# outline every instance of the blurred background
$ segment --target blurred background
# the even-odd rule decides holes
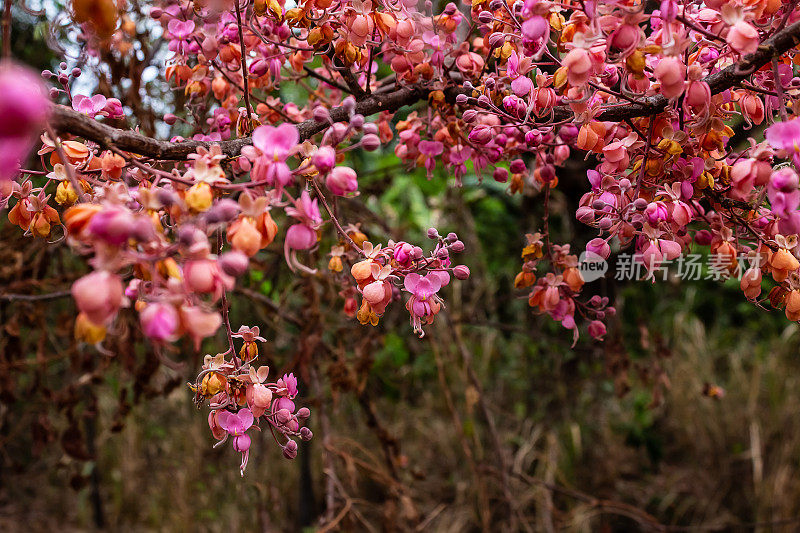
[[[797,325],[788,323],[782,313],[758,308],[745,300],[736,281],[613,281],[613,273],[586,286],[585,294],[609,295],[619,310],[602,344],[584,334],[573,348],[571,332],[528,309],[525,292],[512,288],[526,234],[542,229],[541,199],[533,189],[512,197],[504,185],[470,175],[461,189],[453,188],[452,177],[406,171],[388,146],[375,153],[352,152],[349,164],[359,172],[361,197],[339,203],[344,222],[361,222],[361,229],[375,244],[392,238],[425,245],[427,227],[456,232],[468,248],[462,259],[473,272],[468,282],[452,283],[442,292],[447,306],[421,340],[414,335],[402,305],[395,302],[377,327],[362,326],[344,315],[337,287],[328,276],[298,277],[288,271],[278,242],[256,257],[255,267],[232,294],[231,324],[258,325],[267,341],[260,357],[275,373],[294,372],[301,379],[300,405],[311,407],[314,440],[302,446],[296,461],[285,460],[266,434],[255,435],[246,477],[239,477],[239,455],[228,447],[214,449],[205,414],[194,407],[186,382],[196,374],[205,353],[217,353],[224,339],[210,339],[199,352],[187,342],[178,342],[165,365],[142,340],[133,311],[124,310],[105,344],[110,356],[76,343],[71,334],[76,313],[67,289],[87,268],[66,246],[27,238],[3,216],[0,220],[0,530],[257,531],[533,531],[730,530],[797,531],[800,511],[800,399]],[[578,156],[562,169],[551,199],[553,242],[568,242],[577,254],[594,234],[573,220],[577,201],[586,189],[585,162]],[[14,11],[15,56],[38,68],[51,68],[58,59],[46,50],[52,37],[36,18]],[[99,86],[109,97],[138,71],[112,68]],[[325,230],[315,260],[324,267],[334,232]],[[145,100],[137,114],[156,131],[158,112]],[[143,84],[143,93],[164,90],[155,81]]]

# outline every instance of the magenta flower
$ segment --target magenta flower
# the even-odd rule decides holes
[[[251,445],[251,439],[245,432],[253,425],[254,419],[252,412],[248,409],[244,408],[235,413],[223,410],[218,413],[216,419],[218,425],[230,435],[234,437],[233,444],[233,449],[243,454],[240,470],[243,477],[249,456],[249,449]]]
[[[97,115],[103,113],[107,103],[106,97],[100,94],[95,95],[91,97],[79,94],[73,97],[72,104],[73,109],[81,113],[93,118]]]
[[[409,267],[415,258],[415,253],[414,246],[406,242],[401,241],[395,244],[393,255],[394,260],[402,267]]]
[[[116,119],[123,118],[124,114],[122,104],[118,99],[114,98],[110,98],[106,100],[106,104],[103,110],[103,114],[111,118]]]
[[[285,123],[277,127],[269,126],[260,126],[253,132],[253,144],[261,153],[261,157],[257,158],[253,170],[258,180],[263,180],[272,185],[282,187],[291,183],[292,175],[286,161],[292,150],[299,143],[299,132],[295,126]]]
[[[29,154],[46,120],[49,109],[49,99],[40,78],[32,70],[4,60],[0,65],[0,114],[3,118],[0,124],[0,183],[12,179],[18,172],[22,162]]]
[[[766,139],[772,147],[778,150],[783,150],[794,159],[796,165],[800,165],[800,119],[795,118],[791,120],[783,122],[778,122],[766,129],[765,134]]]
[[[419,143],[418,147],[420,152],[425,158],[425,167],[427,171],[427,177],[432,178],[432,172],[436,164],[435,157],[443,153],[444,144],[438,141],[430,141],[424,140]]]
[[[277,381],[277,386],[286,388],[289,398],[292,399],[298,394],[297,379],[292,372],[289,374],[285,374],[282,378]]]
[[[436,293],[442,288],[442,278],[433,272],[431,272],[425,276],[415,273],[408,274],[405,278],[404,283],[404,287],[412,296],[405,305],[410,314],[412,327],[414,327],[414,331],[423,336],[424,332],[421,326],[423,321],[428,324],[432,322],[434,317],[442,307],[441,300]]]
[[[287,215],[294,217],[301,223],[308,225],[312,228],[316,229],[322,221],[317,199],[312,200],[308,192],[304,190],[299,198],[294,201],[294,206],[290,206],[285,208]]]
[[[183,21],[173,17],[169,22],[167,26],[168,31],[172,38],[169,43],[169,50],[177,53],[182,54],[193,49],[199,50],[200,46],[190,40],[191,36],[195,29],[195,24],[193,20]]]
[[[167,304],[158,302],[147,305],[140,313],[140,320],[143,333],[149,338],[154,341],[163,342],[170,342],[176,340],[179,323],[179,316],[177,311],[174,306]]]
[[[113,319],[124,302],[124,290],[121,279],[116,275],[106,271],[95,271],[75,281],[72,286],[71,291],[73,297],[79,310],[84,313],[91,322],[100,325],[107,324]]]

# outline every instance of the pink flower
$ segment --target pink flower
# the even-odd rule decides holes
[[[779,150],[784,150],[787,154],[794,158],[795,164],[800,164],[800,119],[796,118],[791,120],[783,122],[777,122],[765,130],[765,138],[772,147]]]
[[[309,226],[315,229],[322,221],[317,199],[312,200],[309,195],[308,191],[304,190],[299,198],[295,200],[293,206],[289,206],[285,208],[286,213],[296,219],[300,222]]]
[[[536,15],[522,23],[522,33],[525,38],[531,41],[537,42],[545,38],[549,35],[550,25],[544,17]]]
[[[665,202],[657,201],[659,202],[651,202],[646,208],[644,214],[651,226],[657,227],[659,222],[667,219],[669,215]]]
[[[619,57],[627,57],[634,51],[639,44],[641,39],[641,31],[638,26],[630,24],[622,24],[607,38],[607,47],[608,51],[612,51],[619,54]]]
[[[140,313],[140,321],[143,332],[150,340],[161,342],[165,341],[170,342],[176,340],[179,323],[179,316],[174,306],[165,303],[155,302],[147,305]]]
[[[95,271],[77,280],[72,286],[71,292],[78,308],[94,323],[100,325],[106,324],[113,319],[122,305],[124,296],[123,284],[119,276],[106,271]]]
[[[246,400],[248,405],[252,411],[254,416],[259,417],[271,406],[273,394],[271,390],[265,385],[259,382],[255,382],[246,389]],[[251,366],[251,380],[253,380],[253,375],[257,372]],[[263,369],[269,370],[267,367],[259,367],[259,373],[267,374],[261,370]],[[261,378],[257,377],[256,379],[261,379],[262,383],[265,379],[266,375]]]
[[[442,281],[440,277],[431,272],[425,276],[415,273],[411,273],[406,276],[404,282],[404,289],[413,295],[407,302],[406,306],[411,316],[411,322],[414,328],[414,331],[420,333],[420,336],[425,335],[421,327],[423,321],[430,323],[441,308],[441,301],[436,293],[442,288]]]
[[[209,294],[213,294],[215,300],[221,298],[224,291],[232,289],[234,285],[234,279],[221,271],[216,261],[208,259],[195,260],[187,261],[183,268],[184,282],[188,291]]]
[[[261,153],[261,157],[257,158],[253,171],[259,180],[264,180],[268,183],[280,187],[287,185],[292,181],[292,175],[286,161],[292,150],[299,143],[299,133],[296,127],[291,124],[284,123],[277,127],[271,126],[259,126],[253,133],[253,144]]]
[[[435,157],[443,153],[444,144],[438,141],[430,141],[424,140],[420,142],[418,147],[420,152],[424,156],[425,162],[425,166],[428,178],[432,178],[432,172],[436,165]]]
[[[743,55],[754,53],[758,49],[759,41],[759,35],[757,30],[750,24],[740,19],[729,31],[726,39],[731,48]]]
[[[110,98],[106,100],[106,104],[102,112],[106,116],[110,118],[115,119],[123,118],[124,114],[122,104],[118,99],[114,98]]]
[[[585,85],[588,81],[591,74],[592,62],[588,51],[583,48],[573,48],[565,57],[562,62],[562,66],[567,69],[567,77],[570,85],[574,87],[579,87]]]
[[[772,212],[784,219],[792,219],[795,215],[800,204],[800,188],[799,190],[800,180],[796,172],[790,168],[785,167],[772,173],[767,188],[767,194],[771,204]]]
[[[686,67],[680,59],[673,57],[667,57],[660,61],[654,70],[654,75],[659,82],[661,87],[661,93],[668,98],[674,98],[681,95],[684,91],[686,76]]]
[[[195,22],[191,20],[183,21],[173,17],[169,22],[167,26],[168,31],[172,38],[169,43],[168,50],[181,54],[187,53],[193,50],[199,50],[201,47],[191,40],[191,36],[195,29]]]
[[[230,435],[234,437],[233,444],[233,449],[243,454],[240,469],[242,477],[246,468],[249,456],[249,449],[251,445],[251,439],[245,432],[253,425],[254,419],[253,413],[248,408],[243,408],[236,413],[232,413],[228,411],[224,410],[217,412],[217,424]]]
[[[100,94],[89,97],[85,95],[78,94],[73,97],[72,103],[73,109],[88,116],[93,118],[104,111],[107,103],[106,97]]]
[[[195,346],[198,350],[202,339],[214,335],[222,324],[222,319],[219,313],[206,311],[196,306],[183,305],[180,311],[182,325],[194,340]]]
[[[610,252],[610,246],[607,241],[601,238],[594,238],[587,243],[586,248],[587,253],[592,253],[603,258],[604,259],[608,259]]]
[[[287,394],[290,399],[294,398],[298,393],[297,383],[297,379],[292,372],[288,374],[284,374],[282,378],[277,381],[277,385],[282,388],[285,388]]]
[[[413,261],[415,256],[414,246],[406,242],[401,241],[395,244],[393,255],[394,260],[402,267],[409,267]]]
[[[39,76],[29,69],[5,60],[0,63],[0,114],[3,118],[0,122],[0,175],[0,184],[14,177],[31,150],[46,120],[50,106],[46,90]]]

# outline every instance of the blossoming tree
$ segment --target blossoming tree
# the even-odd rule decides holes
[[[298,441],[313,438],[305,423],[311,412],[295,405],[299,382],[292,373],[273,378],[259,362],[260,327],[230,324],[228,294],[264,249],[281,248],[287,266],[296,277],[325,277],[337,286],[343,313],[362,324],[367,335],[390,306],[405,306],[413,332],[421,336],[443,309],[442,288],[471,276],[458,257],[466,247],[456,234],[428,230],[429,243],[371,242],[354,220],[341,220],[337,200],[359,196],[359,174],[344,163],[347,152],[391,147],[404,166],[446,170],[456,188],[468,173],[506,184],[509,195],[534,191],[546,214],[522,252],[524,263],[514,282],[536,313],[546,313],[578,337],[581,329],[600,340],[615,309],[606,298],[581,296],[585,284],[574,249],[553,242],[547,224],[551,191],[559,186],[559,168],[571,157],[593,160],[575,218],[597,232],[585,250],[607,260],[613,248],[630,250],[648,274],[693,246],[706,247],[730,275],[740,274],[745,298],[784,309],[788,320],[800,320],[800,191],[796,169],[800,159],[800,77],[794,76],[800,34],[800,11],[792,1],[752,0],[690,2],[487,0],[447,4],[415,0],[302,0],[166,0],[133,9],[123,0],[73,0],[68,11],[49,21],[66,54],[58,70],[36,73],[9,58],[11,2],[6,3],[3,63],[0,72],[0,203],[10,222],[31,238],[62,242],[87,259],[93,271],[72,283],[76,338],[101,350],[122,307],[137,313],[141,330],[159,353],[183,336],[200,343],[223,330],[228,343],[206,359],[191,387],[197,403],[209,406],[208,425],[220,444],[228,439],[247,465],[253,427],[271,431],[287,459],[297,456]],[[109,86],[105,72],[119,67],[154,68],[177,96],[163,99],[157,121],[144,117],[139,80],[127,79],[132,90]],[[729,143],[737,124],[766,130],[765,140],[752,139],[745,148]],[[92,76],[97,94],[76,94],[75,87]],[[312,253],[322,245],[329,258],[322,266]],[[302,87],[305,98],[297,102],[285,88]],[[772,278],[767,298],[761,297],[765,274]],[[76,51],[80,67],[69,66]]]

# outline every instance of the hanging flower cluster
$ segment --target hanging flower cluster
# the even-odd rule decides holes
[[[90,68],[103,72],[103,56],[147,56],[132,44],[138,27],[156,27],[166,47],[162,78],[173,86],[181,104],[161,116],[165,141],[138,133],[140,100],[99,87],[96,95],[72,92],[83,69],[62,63],[56,72],[41,72],[49,87],[27,69],[4,60],[0,67],[0,203],[10,222],[35,239],[63,240],[89,259],[92,271],[71,285],[76,306],[75,337],[100,347],[122,309],[137,313],[142,332],[160,352],[169,343],[188,337],[199,351],[204,340],[225,331],[229,349],[207,361],[193,386],[198,399],[210,400],[210,427],[218,439],[230,437],[247,464],[251,428],[265,426],[281,438],[285,456],[296,454],[296,440],[312,434],[298,426],[308,410],[294,410],[295,383],[291,374],[268,384],[265,369],[254,368],[258,330],[240,329],[244,345],[237,356],[228,315],[228,294],[260,252],[282,246],[287,267],[297,276],[330,276],[344,301],[343,314],[375,326],[393,302],[404,304],[413,330],[421,336],[444,307],[443,295],[452,278],[467,280],[470,270],[454,260],[465,247],[456,234],[430,230],[431,250],[404,241],[373,245],[357,225],[340,221],[337,201],[360,195],[359,172],[344,162],[352,150],[374,151],[392,142],[395,156],[408,167],[423,168],[429,179],[442,170],[459,186],[471,175],[505,184],[509,194],[540,195],[544,215],[538,233],[528,235],[515,287],[526,290],[530,306],[578,334],[582,318],[593,338],[602,339],[615,309],[606,298],[588,295],[574,247],[554,244],[547,221],[563,164],[570,158],[592,160],[575,218],[596,232],[584,251],[607,260],[614,250],[631,250],[649,279],[660,265],[692,249],[704,248],[730,277],[741,274],[741,289],[749,300],[759,301],[765,274],[774,280],[766,300],[792,320],[800,320],[800,177],[800,78],[796,74],[800,11],[794,3],[763,0],[683,2],[664,0],[652,11],[635,1],[472,0],[461,5],[401,0],[306,0],[290,3],[279,0],[163,0],[149,6],[146,20],[134,20],[119,2],[72,0],[71,15]],[[337,237],[328,254],[328,272],[319,269],[315,253],[326,235]],[[743,142],[747,128],[766,127],[765,140]],[[427,104],[397,118],[392,113],[420,102]],[[287,100],[302,88],[304,101]]]

